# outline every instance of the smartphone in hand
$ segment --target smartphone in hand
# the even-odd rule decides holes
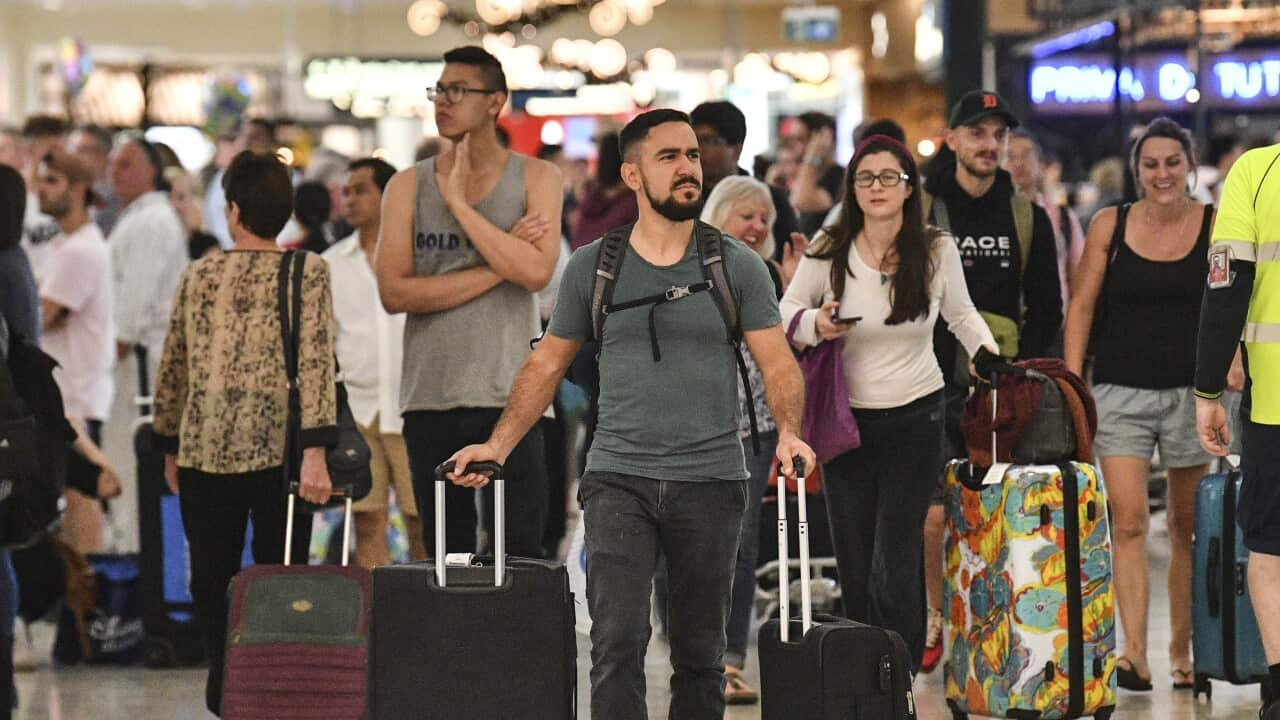
[[[836,324],[852,326],[863,320],[862,316],[858,316],[845,318],[839,317],[837,310],[833,309],[831,313],[831,321]]]

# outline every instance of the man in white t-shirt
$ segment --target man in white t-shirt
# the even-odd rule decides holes
[[[335,322],[337,327],[336,350],[352,413],[372,452],[373,486],[369,496],[354,505],[354,524],[357,535],[356,560],[362,566],[371,568],[391,563],[387,541],[391,486],[395,489],[396,502],[404,518],[412,560],[424,560],[426,554],[403,434],[399,405],[405,314],[388,314],[381,305],[372,263],[380,226],[382,192],[396,169],[380,159],[368,158],[351,162],[343,188],[342,215],[357,231],[322,253],[330,268]]]
[[[109,415],[113,394],[114,334],[110,253],[99,228],[91,219],[87,209],[92,195],[93,171],[86,163],[59,148],[47,153],[36,169],[35,185],[41,211],[54,218],[61,231],[48,242],[48,250],[37,276],[41,310],[42,348],[60,364],[53,373],[62,394],[67,415],[77,427],[83,426],[94,445],[101,444],[101,426]],[[81,553],[102,551],[104,517],[96,502],[76,492],[67,491],[68,506],[63,525],[64,538]]]
[[[112,397],[112,375],[114,342],[110,254],[100,230],[91,220],[87,210],[87,201],[91,192],[92,170],[77,158],[61,150],[53,150],[40,164],[36,177],[40,209],[55,219],[61,231],[50,242],[50,252],[38,278],[43,329],[42,346],[60,364],[55,373],[68,414],[92,422],[106,420]]]

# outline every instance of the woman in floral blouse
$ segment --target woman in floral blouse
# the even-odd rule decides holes
[[[228,584],[240,566],[247,523],[251,515],[254,526],[253,549],[255,563],[279,563],[283,560],[286,500],[283,471],[288,394],[278,311],[278,273],[283,256],[273,240],[292,214],[292,189],[288,170],[275,156],[244,151],[236,157],[224,175],[228,225],[236,244],[231,252],[206,257],[188,266],[179,287],[163,352],[156,392],[154,430],[166,454],[166,482],[178,494],[191,556],[191,590],[210,664],[205,702],[216,715],[219,709],[226,638]],[[336,441],[333,320],[328,267],[319,256],[308,253],[304,263],[298,382],[302,397],[300,495],[309,502],[326,503],[331,492],[324,447]],[[291,554],[296,561],[306,562],[310,521],[297,522]]]

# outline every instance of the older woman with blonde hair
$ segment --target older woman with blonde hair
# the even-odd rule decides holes
[[[740,414],[740,431],[750,477],[748,487],[748,505],[742,521],[736,567],[731,597],[731,609],[726,630],[727,637],[725,701],[730,704],[750,704],[758,700],[758,693],[745,682],[742,675],[747,649],[754,600],[755,570],[758,554],[758,530],[762,501],[778,437],[776,427],[767,405],[762,374],[749,352],[745,358],[750,378],[750,388],[739,386]],[[769,189],[764,183],[748,176],[732,176],[719,181],[709,196],[700,218],[747,245],[763,258],[774,280],[777,297],[781,297],[808,245],[803,235],[794,233],[780,263],[773,261],[777,243],[771,231],[776,214]],[[759,428],[760,454],[754,455],[750,446],[747,403],[754,403]]]

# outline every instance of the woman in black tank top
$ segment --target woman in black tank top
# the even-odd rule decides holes
[[[1147,632],[1150,589],[1146,549],[1149,520],[1147,484],[1155,448],[1168,472],[1168,522],[1171,551],[1169,572],[1170,644],[1168,649],[1173,687],[1192,688],[1191,639],[1191,542],[1196,488],[1211,458],[1200,448],[1195,432],[1193,381],[1201,299],[1208,269],[1207,256],[1214,208],[1197,203],[1187,195],[1188,177],[1196,163],[1190,134],[1164,117],[1151,123],[1133,147],[1131,166],[1142,200],[1097,213],[1089,228],[1087,246],[1078,271],[1065,329],[1065,354],[1069,368],[1080,374],[1087,354],[1093,358],[1092,380],[1100,425],[1095,443],[1112,508],[1116,605],[1126,638],[1116,667],[1119,686],[1134,690],[1151,690],[1151,671],[1147,657]]]

